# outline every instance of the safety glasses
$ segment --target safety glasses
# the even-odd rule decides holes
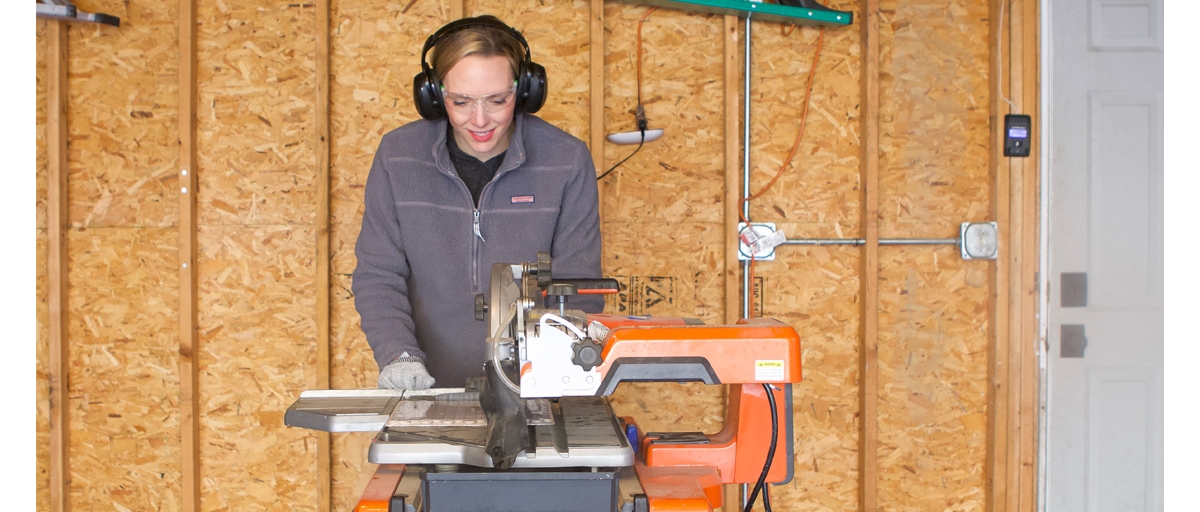
[[[510,106],[514,100],[516,85],[515,81],[512,86],[507,89],[477,96],[456,93],[443,90],[446,108],[462,114],[473,114],[477,107],[481,105],[485,112],[491,113],[500,111]]]

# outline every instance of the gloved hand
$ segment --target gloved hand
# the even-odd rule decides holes
[[[428,373],[422,361],[418,358],[410,356],[403,356],[395,359],[379,372],[378,387],[384,389],[411,390],[423,390],[431,388],[435,381]]]

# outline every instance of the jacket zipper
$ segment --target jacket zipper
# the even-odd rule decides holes
[[[481,233],[480,212],[477,206],[474,211],[472,246],[472,285],[475,290],[479,290],[480,273],[481,243],[484,239]]]
[[[483,205],[492,185],[501,174],[499,170],[490,182],[488,182],[481,191],[479,203],[474,210],[472,247],[473,251],[473,263],[472,281],[476,290],[480,289],[480,282],[481,278],[490,279],[490,268],[486,269],[481,269],[482,249],[482,244],[486,241],[482,235],[480,205]]]
[[[474,225],[473,227],[474,231],[474,235],[481,241],[486,241],[481,233],[480,212],[478,208],[475,208],[474,213]]]

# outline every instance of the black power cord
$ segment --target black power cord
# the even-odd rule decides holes
[[[778,413],[772,390],[770,384],[762,384],[767,396],[770,407],[771,417],[771,440],[763,469],[748,499],[744,508],[744,512],[750,512],[756,499],[761,490],[763,494],[764,507],[767,512],[771,512],[771,508],[770,501],[765,486],[765,481],[769,470],[772,464],[778,438]]]
[[[641,70],[642,56],[642,26],[649,15],[657,9],[657,6],[652,6],[647,9],[639,20],[637,31],[637,101],[635,113],[636,124],[641,136],[638,146],[633,152],[597,178],[597,181],[601,180],[630,158],[640,150],[645,141],[645,134],[648,128],[648,123],[642,101],[642,74]]]
[[[637,105],[635,114],[638,131],[640,132],[641,138],[637,147],[635,150],[604,173],[597,177],[597,181],[601,180],[630,158],[640,150],[645,141],[645,134],[648,128],[648,123],[643,106],[640,102],[640,97]]]

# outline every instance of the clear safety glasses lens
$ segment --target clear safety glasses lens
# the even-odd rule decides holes
[[[444,92],[447,108],[462,114],[473,114],[478,106],[482,106],[485,112],[491,113],[503,110],[514,102],[516,84],[508,89],[479,96],[475,96],[450,92]]]

